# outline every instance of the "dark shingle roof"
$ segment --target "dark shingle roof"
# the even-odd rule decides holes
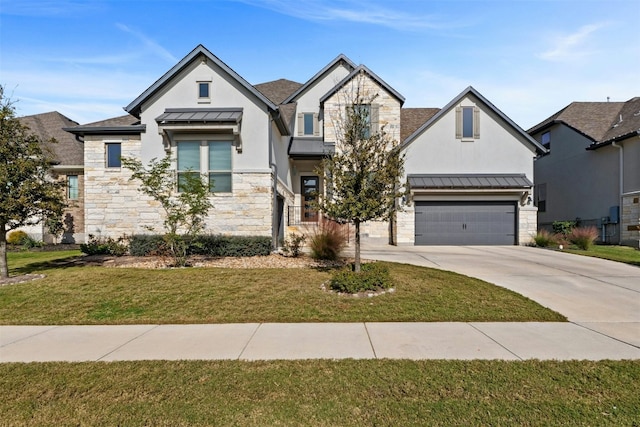
[[[302,86],[301,83],[296,82],[285,79],[281,79],[254,85],[254,87],[275,104],[278,105]]]
[[[640,131],[640,97],[635,97],[625,103],[618,115],[617,115],[613,124],[601,139],[602,142],[614,140],[626,135],[629,135]]]
[[[22,124],[29,127],[32,133],[39,137],[46,147],[52,151],[56,161],[61,165],[83,165],[83,144],[72,134],[62,129],[75,126],[79,124],[56,111],[45,113],[21,117],[19,119]],[[53,137],[57,142],[55,145],[48,142]]]
[[[432,189],[515,189],[532,187],[533,183],[523,174],[421,174],[419,175],[409,175],[408,180],[411,188]]]
[[[126,115],[90,123],[83,125],[64,128],[65,130],[74,134],[81,136],[93,134],[97,134],[106,135],[110,134],[115,135],[135,135],[145,131],[146,127],[145,125],[141,125],[139,119],[131,115]]]
[[[436,114],[441,109],[437,108],[401,108],[401,141],[403,141]]]
[[[530,134],[535,134],[557,123],[562,123],[581,133],[593,141],[600,141],[610,129],[613,123],[615,123],[619,113],[625,103],[621,102],[574,102],[532,128],[527,132]]]

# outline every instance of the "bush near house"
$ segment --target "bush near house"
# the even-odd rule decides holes
[[[572,229],[567,237],[570,242],[575,245],[579,248],[583,250],[588,250],[593,245],[595,241],[598,237],[598,231],[595,227],[591,226],[592,227],[579,227]]]
[[[578,225],[576,221],[553,221],[552,226],[553,232],[556,234],[560,234],[564,236],[568,236],[574,228]]]
[[[234,236],[212,235],[200,235],[190,238],[183,236],[187,245],[187,255],[201,255],[217,257],[226,257],[265,256],[270,254],[272,249],[271,237],[262,236]],[[129,249],[130,255],[137,256],[164,255],[167,251],[165,239],[163,235],[134,235],[130,237]]]
[[[548,230],[540,229],[534,237],[534,241],[537,247],[546,247],[553,246],[557,244],[557,240],[555,235],[547,231]]]
[[[367,291],[377,291],[383,289],[388,289],[392,287],[392,281],[390,277],[388,268],[384,265],[377,263],[369,263],[367,264],[362,264],[360,272],[355,272],[353,266],[343,269],[334,274],[330,282],[330,289],[339,292],[352,294]]]
[[[87,255],[107,255],[122,256],[126,254],[128,250],[127,240],[125,236],[115,239],[108,237],[106,238],[89,234],[89,239],[87,243],[80,245],[80,250]]]
[[[7,243],[13,245],[22,245],[26,240],[29,237],[27,233],[21,230],[17,230],[9,233],[7,237]]]

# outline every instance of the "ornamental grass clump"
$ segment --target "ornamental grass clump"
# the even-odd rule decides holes
[[[579,227],[572,229],[568,236],[568,240],[575,245],[580,249],[588,251],[598,237],[598,231],[595,227],[591,226],[589,227]]]
[[[328,219],[322,218],[315,233],[311,236],[309,246],[311,251],[311,255],[314,259],[333,260],[338,259],[341,253],[347,245],[347,237],[341,225],[334,221]]]
[[[551,233],[546,230],[542,229],[537,232],[536,236],[534,236],[534,241],[537,247],[547,247],[552,246],[557,244],[557,239],[555,235]]]

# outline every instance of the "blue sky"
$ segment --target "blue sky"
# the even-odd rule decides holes
[[[283,78],[303,83],[339,54],[343,53],[355,62],[364,64],[407,98],[404,107],[441,107],[471,84],[525,130],[574,101],[624,101],[640,94],[640,0],[509,0],[503,1],[343,0],[0,0],[0,83],[16,103],[18,115],[28,115],[56,110],[83,124],[124,114],[123,108],[200,43],[252,84]]]

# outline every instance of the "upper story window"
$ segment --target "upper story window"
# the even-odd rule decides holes
[[[232,192],[232,141],[208,141],[208,148],[209,169],[208,174],[210,191],[220,193],[228,193]]]
[[[200,141],[180,141],[177,145],[177,169],[178,191],[181,191],[182,187],[185,182],[186,178],[189,174],[200,173]]]
[[[121,143],[105,143],[106,165],[107,168],[121,168]]]
[[[298,136],[319,136],[319,130],[318,113],[298,113]]]
[[[544,147],[548,150],[550,150],[550,146],[551,140],[550,132],[546,132],[541,135],[541,142]]]
[[[206,78],[197,80],[197,87],[198,103],[211,103],[211,80]]]
[[[79,196],[79,185],[78,176],[76,175],[68,175],[67,178],[67,198],[70,200],[78,200]]]
[[[348,113],[349,120],[355,120],[356,122],[357,129],[352,129],[360,133],[361,138],[365,139],[378,132],[379,124],[379,106],[372,104],[357,104],[350,107],[352,108]]]
[[[538,208],[538,212],[546,212],[547,190],[547,186],[546,182],[541,184],[534,185],[534,200],[535,204]]]
[[[479,113],[479,109],[476,107],[470,106],[456,107],[456,139],[468,140],[472,140],[480,138]]]

